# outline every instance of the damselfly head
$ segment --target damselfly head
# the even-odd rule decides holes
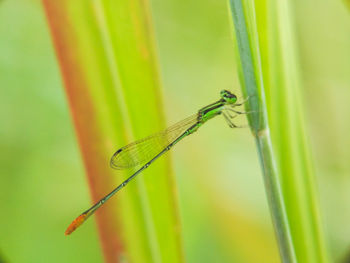
[[[220,93],[222,99],[227,102],[227,103],[232,104],[236,103],[237,99],[236,95],[232,94],[230,91],[226,90],[222,90]]]

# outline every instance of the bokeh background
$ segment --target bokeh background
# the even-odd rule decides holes
[[[0,262],[102,262],[103,258],[97,236],[94,220],[90,220],[74,235],[66,237],[63,232],[79,208],[84,209],[90,201],[87,183],[55,55],[41,3],[35,0],[2,0],[0,4],[0,150]],[[254,142],[248,129],[229,129],[223,119],[216,118],[203,127],[201,131],[180,143],[172,153],[176,177],[186,258],[188,262],[258,262],[262,256],[270,262],[280,262],[275,242]],[[299,55],[305,118],[314,160],[323,226],[332,261],[340,262],[350,250],[350,146],[350,106],[350,13],[341,0],[295,0],[293,10]],[[226,1],[206,0],[199,5],[197,0],[151,0],[158,48],[167,123],[171,124],[194,113],[201,107],[217,99],[220,89],[228,89],[240,94],[237,77]]]

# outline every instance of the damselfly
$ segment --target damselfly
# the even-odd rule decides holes
[[[132,143],[125,146],[116,151],[112,157],[110,163],[111,167],[115,169],[123,169],[130,168],[142,165],[137,171],[94,205],[79,216],[70,224],[65,233],[67,235],[71,234],[79,226],[99,208],[116,193],[125,186],[140,173],[147,168],[157,159],[172,148],[173,146],[186,137],[192,134],[200,128],[204,123],[218,115],[223,115],[228,124],[232,128],[240,127],[232,123],[232,119],[241,114],[246,114],[234,108],[241,105],[247,100],[237,103],[237,96],[226,90],[220,92],[221,98],[217,101],[202,108],[196,114],[181,121],[163,131]]]

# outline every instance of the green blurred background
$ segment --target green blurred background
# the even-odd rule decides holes
[[[88,188],[57,63],[44,14],[40,2],[32,0],[2,0],[0,4],[0,186],[0,261],[9,262],[103,262],[94,221],[90,220],[76,233],[69,237],[64,236],[64,230],[74,216],[90,202]],[[177,181],[184,246],[187,262],[261,262],[262,258],[271,262],[279,262],[278,254],[266,201],[261,173],[252,136],[248,129],[229,129],[222,118],[217,118],[208,123],[200,132],[176,146],[172,154]],[[333,261],[340,261],[350,248],[350,160],[350,120],[350,14],[344,4],[339,0],[294,0],[294,18],[300,58],[300,69],[303,80],[304,112],[316,170],[318,191],[324,228],[328,247]],[[151,0],[159,55],[167,122],[171,124],[194,113],[201,107],[217,99],[220,89],[229,89],[239,94],[226,1],[206,0],[199,5],[197,0]]]

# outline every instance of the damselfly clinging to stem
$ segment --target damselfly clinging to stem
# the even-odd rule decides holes
[[[187,136],[195,132],[201,126],[209,120],[219,115],[223,115],[225,119],[231,128],[239,127],[232,122],[232,119],[241,114],[247,113],[235,110],[235,107],[242,105],[247,99],[237,104],[237,96],[226,90],[222,90],[220,94],[221,98],[217,101],[202,108],[194,115],[183,120],[163,131],[137,141],[123,147],[116,151],[112,157],[110,163],[111,167],[117,169],[124,169],[143,165],[137,171],[94,205],[75,219],[69,226],[64,234],[69,235],[109,199],[126,185],[140,173],[147,168],[157,159],[172,148],[177,143]]]

